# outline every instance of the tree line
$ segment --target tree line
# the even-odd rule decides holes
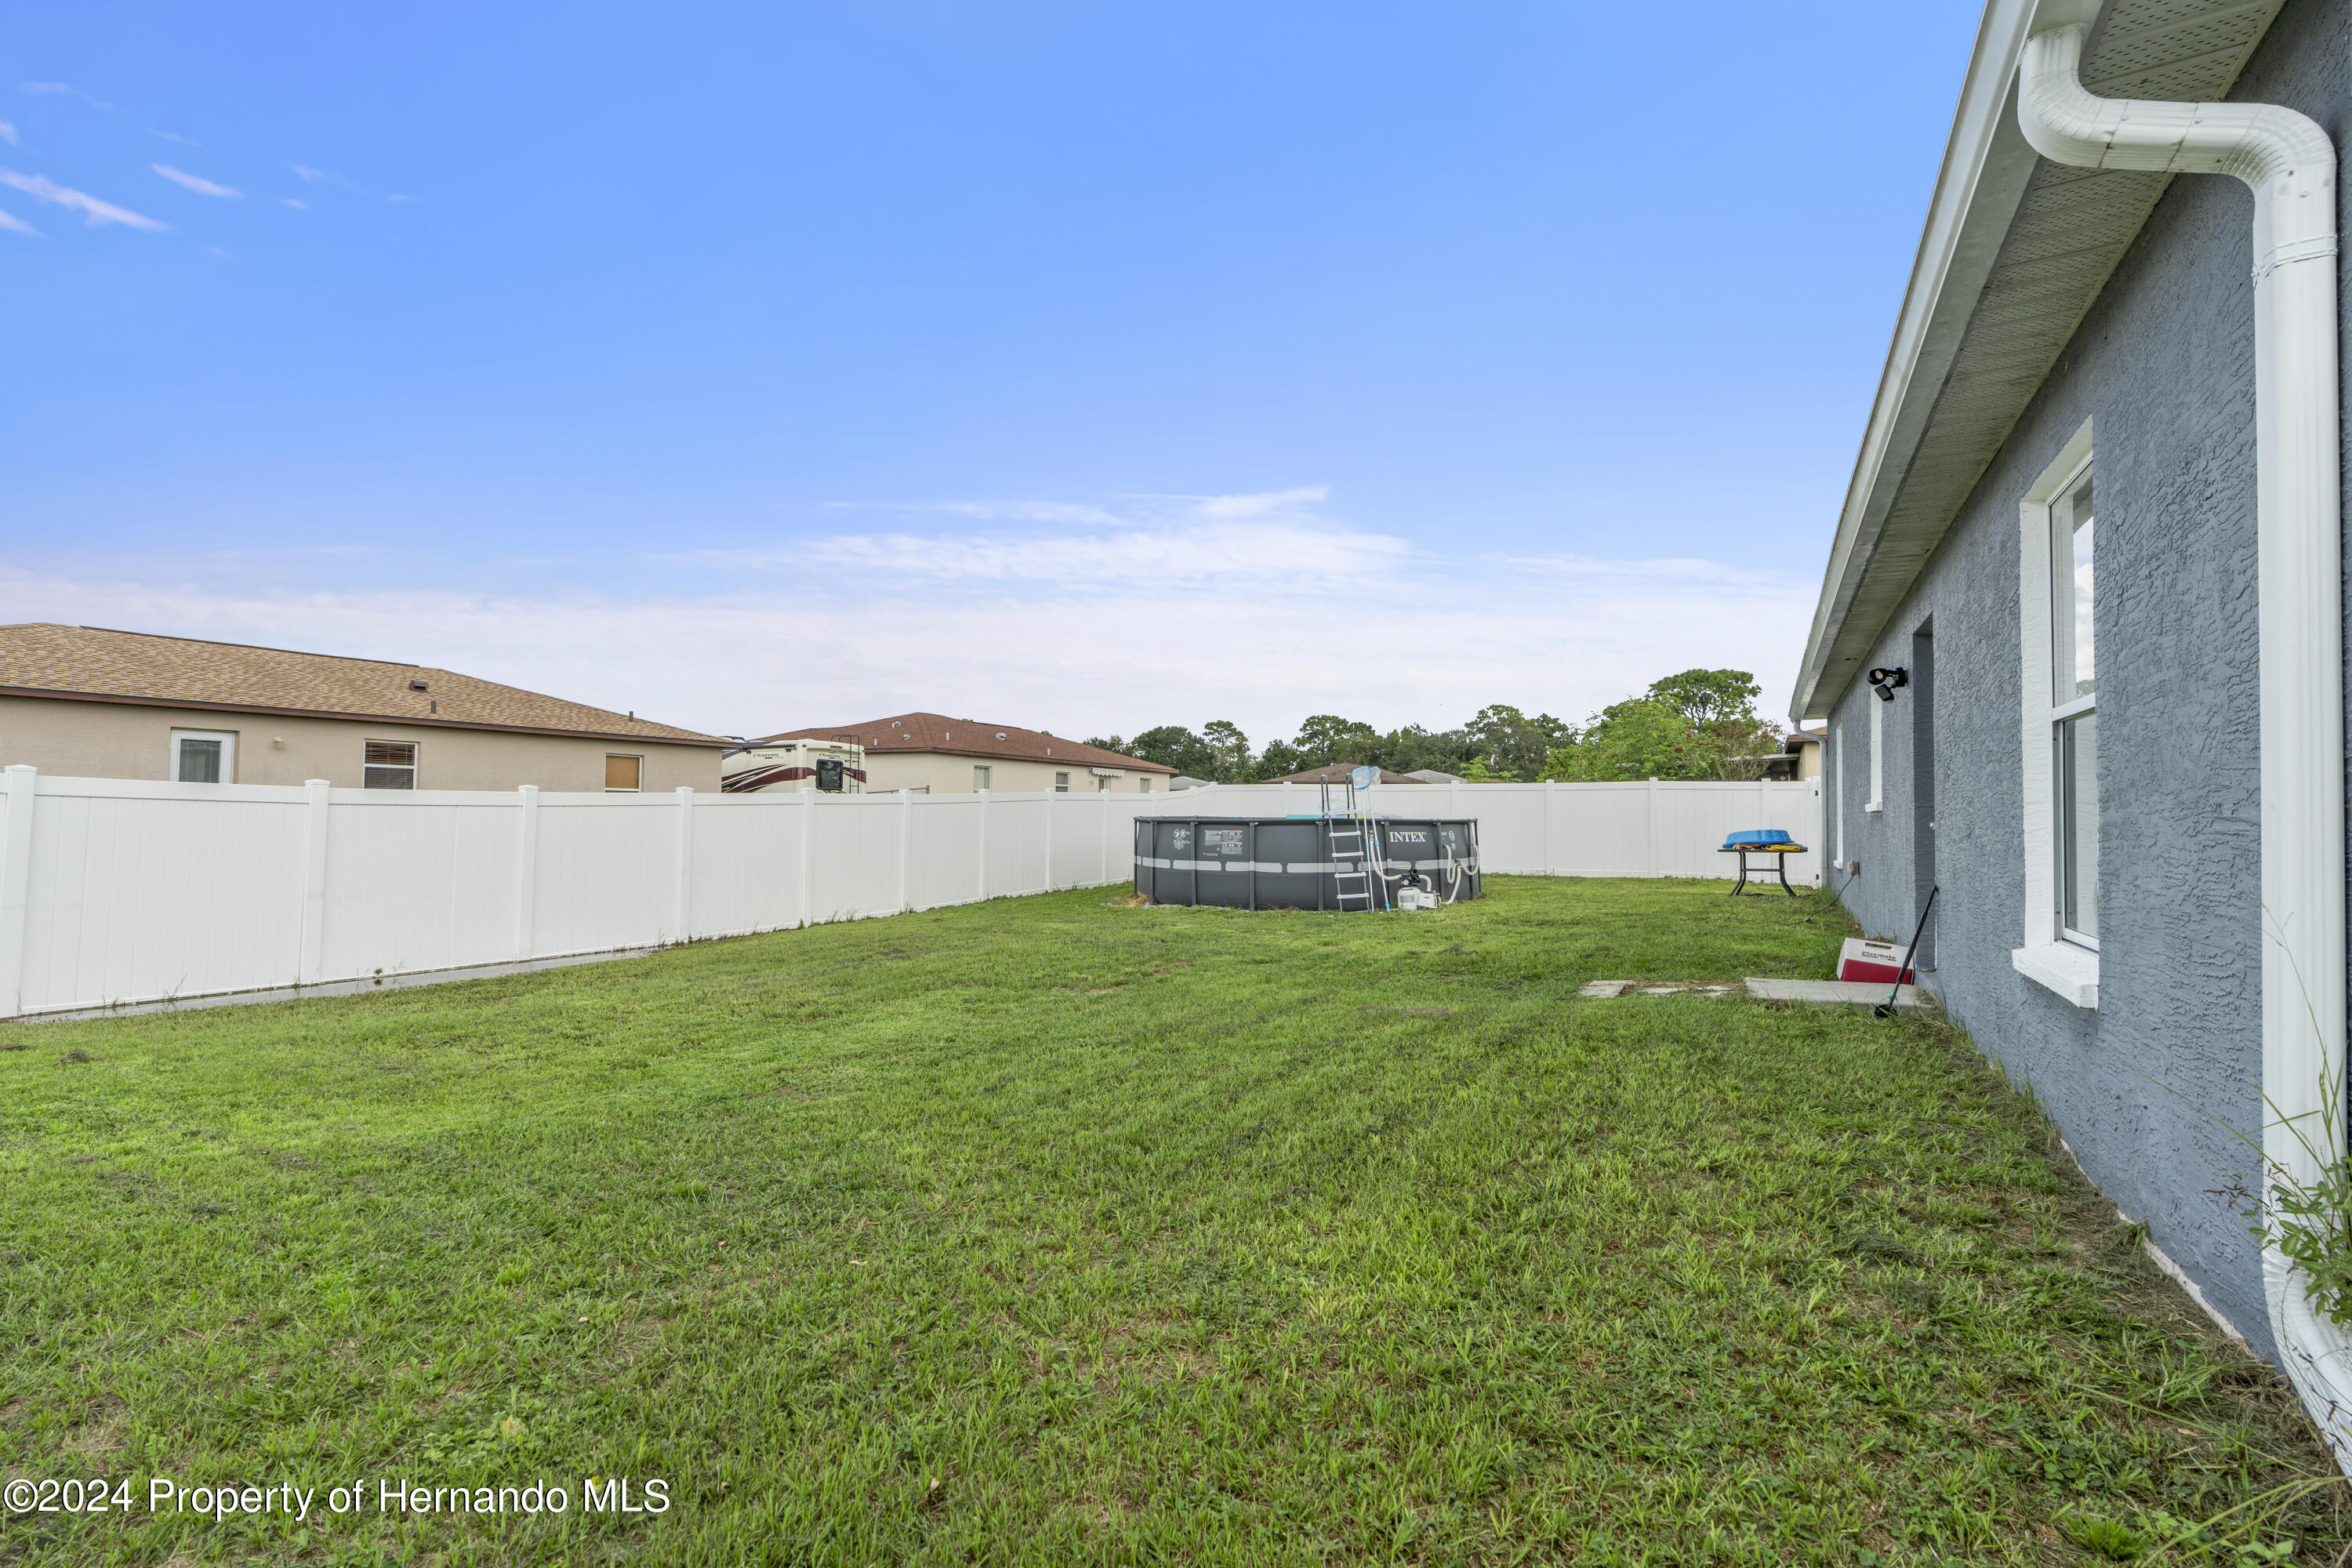
[[[1219,719],[1194,730],[1164,724],[1130,736],[1091,737],[1087,743],[1160,763],[1194,777],[1222,783],[1258,782],[1330,765],[1375,765],[1399,773],[1434,769],[1475,782],[1555,780],[1583,782],[1628,779],[1750,779],[1763,776],[1767,760],[1781,751],[1782,731],[1754,710],[1761,689],[1748,671],[1694,668],[1656,680],[1643,693],[1605,708],[1579,727],[1542,712],[1530,717],[1510,705],[1490,704],[1460,728],[1436,731],[1412,724],[1383,732],[1368,723],[1326,713],[1308,717],[1291,739],[1272,739],[1259,751],[1234,723]]]

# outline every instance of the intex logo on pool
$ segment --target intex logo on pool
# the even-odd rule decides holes
[[[1400,843],[1425,845],[1430,841],[1427,831],[1390,829],[1387,836],[1391,843]]]

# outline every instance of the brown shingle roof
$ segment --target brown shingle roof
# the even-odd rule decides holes
[[[1064,763],[1174,775],[1176,769],[1047,733],[917,711],[850,725],[809,728],[761,738],[755,744],[791,740],[849,740],[863,745],[868,752],[940,752],[956,755]]]
[[[725,746],[719,738],[482,680],[436,668],[56,624],[0,625],[0,695],[106,700],[218,710],[389,720],[418,725]]]

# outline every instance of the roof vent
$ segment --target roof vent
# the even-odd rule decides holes
[[[1003,741],[1007,739],[1006,733],[1003,731],[999,731],[995,733],[995,738],[1000,741]]]
[[[408,683],[408,689],[413,691],[423,692],[427,690],[429,684],[426,680],[412,679]]]

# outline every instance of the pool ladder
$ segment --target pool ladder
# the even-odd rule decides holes
[[[1334,868],[1334,886],[1339,910],[1370,911],[1379,907],[1374,891],[1376,876],[1380,868],[1377,840],[1371,820],[1360,810],[1352,780],[1345,785],[1345,816],[1337,816],[1332,812],[1331,785],[1328,781],[1322,784],[1322,812],[1328,852]]]

